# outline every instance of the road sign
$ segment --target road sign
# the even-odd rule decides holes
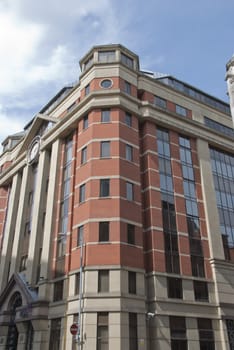
[[[79,324],[73,323],[70,328],[70,331],[72,335],[76,335],[78,331],[79,328],[78,325]]]

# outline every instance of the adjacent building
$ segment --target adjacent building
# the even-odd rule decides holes
[[[229,350],[234,349],[234,134],[229,105],[171,76],[141,71],[137,55],[121,45],[94,46],[80,61],[81,75],[77,85],[64,87],[25,127],[24,132],[9,136],[3,143],[3,151],[0,160],[0,349],[101,350],[182,350],[186,349]]]

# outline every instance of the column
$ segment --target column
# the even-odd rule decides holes
[[[49,274],[50,270],[52,255],[53,231],[53,227],[55,215],[55,204],[54,202],[56,197],[57,183],[58,166],[59,162],[59,157],[60,141],[58,140],[53,144],[52,149],[50,167],[48,192],[47,196],[46,211],[44,232],[46,233],[43,237],[42,249],[41,260],[41,272],[40,274],[43,279],[40,286],[39,293],[39,298],[49,298],[49,285],[46,284],[46,281],[50,278]]]
[[[207,142],[203,140],[197,139],[197,148],[198,156],[200,164],[201,180],[204,202],[206,216],[210,250],[211,259],[212,258],[224,259],[224,254],[221,234],[219,224],[219,217],[218,210],[216,204],[216,199],[211,164],[209,146]]]
[[[39,261],[39,250],[41,241],[43,238],[42,225],[43,211],[43,207],[45,207],[46,195],[46,184],[47,178],[46,174],[48,174],[49,170],[49,155],[47,151],[43,151],[40,156],[39,160],[36,186],[34,196],[33,210],[32,217],[32,224],[30,241],[29,245],[28,258],[29,263],[27,267],[27,281],[31,284],[35,284],[37,275],[37,269]]]
[[[30,174],[29,173],[29,167],[25,166],[23,170],[22,182],[21,187],[18,205],[18,210],[15,228],[15,233],[14,237],[12,253],[11,257],[11,261],[10,276],[18,270],[19,264],[19,256],[20,250],[21,236],[24,232],[25,231],[21,229],[24,223],[26,203],[27,193],[27,187],[29,179]]]
[[[21,176],[18,172],[13,178],[12,186],[11,191],[9,195],[10,197],[8,203],[6,222],[4,233],[1,262],[0,267],[0,277],[2,291],[6,285],[8,280],[8,276],[11,260],[11,255],[13,242],[14,238],[16,217],[18,208],[18,199],[21,183]]]

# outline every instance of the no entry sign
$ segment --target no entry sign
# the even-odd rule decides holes
[[[77,324],[75,323],[71,325],[70,330],[70,331],[72,335],[76,335],[78,331],[79,328]]]

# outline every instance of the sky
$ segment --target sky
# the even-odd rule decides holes
[[[0,143],[9,135],[21,131],[24,127],[61,88],[78,80],[80,72],[79,61],[92,46],[113,43],[120,43],[139,55],[141,69],[170,74],[218,98],[228,102],[227,89],[225,80],[226,64],[234,52],[234,22],[233,18],[234,8],[233,0],[113,0],[39,0],[0,0]]]

